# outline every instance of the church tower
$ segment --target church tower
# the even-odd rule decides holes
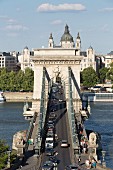
[[[54,48],[54,43],[52,33],[51,33],[49,38],[48,47],[49,48]]]
[[[92,66],[95,71],[96,69],[96,65],[95,56],[95,52],[93,48],[92,47],[91,45],[87,50],[87,54],[88,66],[86,67]]]
[[[81,41],[80,37],[79,32],[78,32],[76,40],[76,49],[81,50]]]
[[[63,48],[73,48],[74,46],[74,42],[73,38],[70,33],[69,30],[69,28],[67,24],[66,24],[65,28],[64,33],[61,38],[61,42],[60,40],[61,46]]]

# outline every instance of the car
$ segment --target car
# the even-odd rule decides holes
[[[54,112],[50,112],[49,117],[49,118],[52,117],[56,118],[57,116]]]
[[[64,100],[60,99],[59,98],[59,102],[62,102]]]
[[[57,156],[50,156],[49,159],[51,161],[54,163],[57,163],[58,165],[59,161],[56,157]]]
[[[54,122],[55,123],[56,118],[51,116],[50,115],[49,120]]]
[[[54,148],[54,141],[50,140],[51,141],[47,140],[45,144],[45,148]]]
[[[68,141],[66,140],[62,140],[61,143],[61,147],[63,147],[64,148],[69,146]]]
[[[53,170],[54,166],[53,162],[51,161],[47,161],[43,164],[42,169],[43,170]]]
[[[65,169],[66,170],[80,170],[78,166],[78,165],[71,164],[71,165],[66,166]]]
[[[52,131],[48,131],[46,137],[53,137],[54,136],[54,132]]]
[[[45,151],[47,156],[53,156],[55,152],[53,148],[46,148]]]
[[[52,124],[48,124],[47,128],[50,129],[54,129],[54,125]]]

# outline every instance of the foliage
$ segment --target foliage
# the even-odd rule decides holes
[[[0,71],[0,89],[6,91],[8,88],[8,74],[6,68],[1,68]]]
[[[105,79],[107,78],[107,73],[109,69],[105,67],[104,67],[99,70],[100,80],[101,83],[105,83]]]
[[[6,167],[7,166],[8,156],[9,146],[7,145],[5,140],[0,140],[0,169],[2,169]],[[10,158],[10,163],[13,163],[15,160],[17,156],[16,153],[12,152],[11,151]]]
[[[5,91],[33,91],[34,77],[34,71],[33,73],[32,69],[28,68],[27,67],[24,73],[21,69],[18,73],[17,71],[17,73],[13,71],[9,72],[5,69],[7,68],[1,68],[0,71],[0,90]]]
[[[6,166],[8,157],[7,152],[9,148],[9,147],[4,140],[0,140],[0,169],[4,168]]]
[[[113,67],[113,62],[111,62],[110,65],[110,67]]]
[[[23,80],[23,82],[22,86],[24,91],[30,91],[34,90],[32,88],[34,83],[33,79],[34,81],[33,71],[31,69],[27,68],[26,68]]]
[[[98,78],[97,74],[93,68],[91,67],[87,67],[89,68],[85,68],[81,73],[83,82],[83,86],[90,87],[95,86],[97,84]]]
[[[110,82],[113,82],[113,67],[111,67],[107,73],[107,79],[112,81]]]
[[[16,91],[20,91],[23,90],[22,87],[24,76],[24,72],[21,70],[20,69],[16,76]]]

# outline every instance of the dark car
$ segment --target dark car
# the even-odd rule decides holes
[[[54,163],[57,163],[58,165],[59,161],[56,157],[57,156],[50,156],[49,159],[51,161]]]
[[[80,170],[78,166],[79,165],[75,165],[71,164],[73,165],[69,165],[65,167],[65,170]]]
[[[45,152],[47,156],[53,156],[55,152],[53,148],[46,148]]]
[[[43,170],[53,170],[54,166],[53,162],[51,161],[47,161],[43,164],[42,169]]]

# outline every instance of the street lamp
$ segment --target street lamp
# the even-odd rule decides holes
[[[102,166],[105,167],[106,167],[105,157],[106,151],[101,151],[102,153]]]
[[[11,151],[9,151],[11,150],[7,151],[8,156],[7,167],[10,168],[10,155]]]

